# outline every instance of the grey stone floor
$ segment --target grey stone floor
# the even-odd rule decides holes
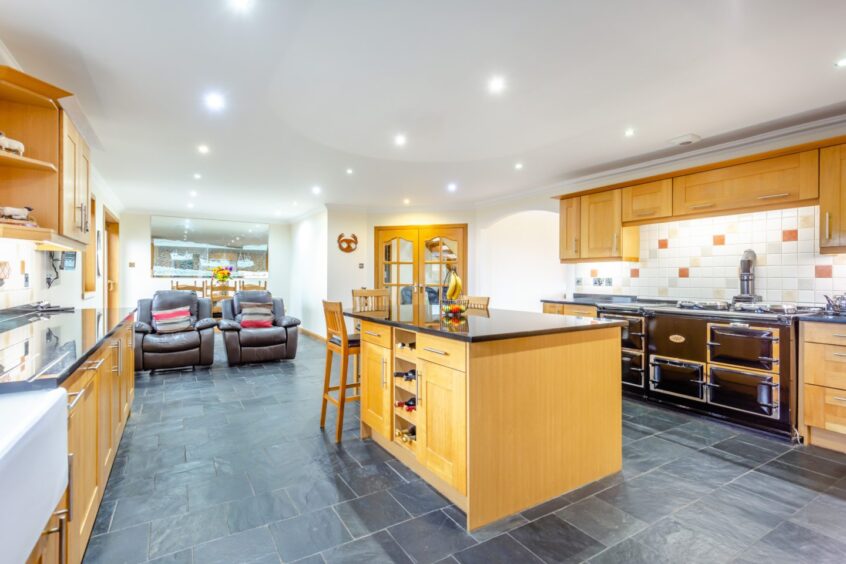
[[[376,445],[358,440],[358,404],[348,407],[344,446],[333,444],[334,408],[325,435],[318,428],[324,349],[319,342],[303,337],[296,361],[230,369],[224,364],[220,346],[215,367],[207,370],[138,375],[135,407],[121,444],[85,559],[86,563],[155,562],[181,563],[376,562],[590,562],[594,563],[727,562],[846,562],[846,456],[814,448],[799,448],[740,429],[634,401],[624,401],[624,470],[617,474],[469,535],[460,527],[464,515]]]

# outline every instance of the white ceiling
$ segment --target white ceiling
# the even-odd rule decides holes
[[[393,1],[255,0],[251,14],[235,15],[224,0],[150,0],[131,2],[108,0],[4,0],[0,5],[0,38],[26,70],[74,92],[100,143],[93,158],[104,178],[129,209],[270,221],[297,216],[323,203],[403,208],[403,198],[420,207],[460,206],[544,187],[592,167],[666,149],[669,138],[692,132],[707,138],[846,102],[846,69],[835,69],[833,62],[846,56],[846,3],[841,0],[637,0],[467,0]],[[212,88],[225,93],[229,108],[213,116],[202,105],[202,95]],[[494,72],[506,76],[509,89],[500,97],[489,96],[485,83]],[[408,135],[408,146],[397,149],[391,140],[397,131]],[[190,190],[199,191],[194,209],[187,210]],[[208,157],[196,153],[199,142],[212,147]],[[623,137],[626,127],[636,128],[635,137]],[[455,194],[446,192],[448,182],[458,183]],[[315,184],[324,188],[318,197],[310,191]]]

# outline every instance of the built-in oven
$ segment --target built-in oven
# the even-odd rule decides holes
[[[708,403],[743,412],[778,419],[779,415],[779,386],[777,374],[756,372],[735,368],[711,365],[708,368],[708,381],[703,385],[708,388],[707,397]]]
[[[657,356],[653,355],[650,360],[649,390],[655,394],[674,396],[705,402],[706,364],[698,362]]]
[[[645,349],[645,327],[644,318],[641,316],[625,315],[613,313],[607,313],[603,312],[599,315],[602,318],[622,321],[626,323],[621,329],[621,346],[626,349],[642,351]]]
[[[625,385],[643,389],[645,385],[645,353],[641,351],[628,350],[624,349],[622,351],[622,383]]]
[[[708,323],[708,362],[735,366],[765,371],[777,371],[779,367],[779,328],[754,326],[746,323],[733,323]]]

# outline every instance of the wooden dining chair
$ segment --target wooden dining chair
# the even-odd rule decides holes
[[[267,281],[254,281],[240,280],[238,283],[238,287],[239,291],[267,291]]]
[[[183,281],[179,280],[171,280],[171,290],[189,291],[193,291],[197,293],[199,297],[204,297],[206,290],[206,281],[188,280]]]
[[[371,317],[386,319],[389,317],[390,301],[389,289],[353,289],[352,293],[353,311]]]
[[[490,297],[474,296],[463,296],[459,299],[467,301],[467,309],[486,309],[489,307]]]
[[[209,295],[212,305],[212,314],[221,313],[221,306],[220,301],[233,297],[237,289],[235,281],[230,280],[225,282],[215,281],[211,281],[210,286]]]
[[[336,427],[336,442],[341,442],[343,430],[345,404],[350,401],[360,401],[360,382],[357,377],[357,369],[353,371],[356,376],[353,383],[348,383],[349,363],[349,357],[355,355],[357,368],[360,351],[360,336],[347,334],[342,303],[323,301],[323,306],[326,325],[326,360],[320,424],[320,429],[324,429],[328,402],[338,407],[338,417]],[[341,371],[339,385],[331,386],[331,376],[334,352],[341,355]],[[355,388],[359,393],[352,396],[347,396],[347,388]],[[332,392],[337,392],[337,398],[332,396]]]

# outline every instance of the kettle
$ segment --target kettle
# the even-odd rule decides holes
[[[825,298],[827,302],[826,311],[829,311],[837,313],[846,313],[846,295],[836,295],[832,298],[825,294]]]

